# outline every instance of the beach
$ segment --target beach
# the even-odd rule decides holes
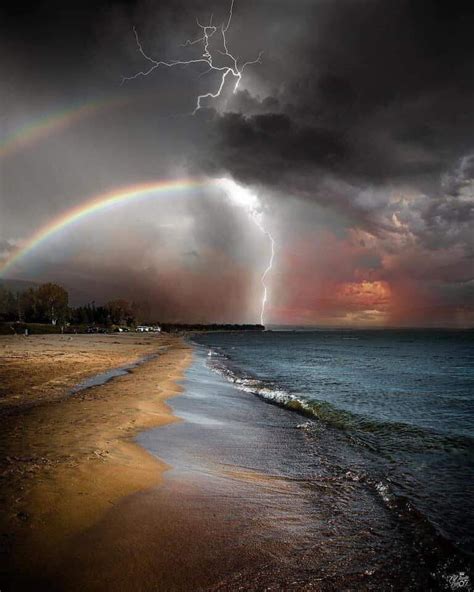
[[[363,558],[368,548],[363,536],[357,542],[327,528],[323,521],[333,513],[331,492],[321,497],[327,514],[321,516],[313,510],[306,489],[316,467],[297,461],[305,458],[305,435],[298,427],[302,418],[263,403],[251,395],[244,396],[207,369],[205,352],[195,349],[191,366],[191,348],[178,338],[164,337],[150,338],[95,336],[70,341],[60,337],[25,340],[20,343],[25,369],[41,364],[43,371],[35,375],[44,402],[28,406],[22,396],[16,412],[9,406],[2,438],[2,500],[7,512],[2,515],[2,590],[208,590],[313,589],[317,583],[326,580],[325,590],[341,584],[362,587],[368,576],[337,560],[335,554],[321,555],[320,543],[332,533],[334,547],[359,545]],[[54,389],[50,398],[47,387],[40,384],[51,366],[55,382],[58,378],[57,358],[66,343],[71,363],[77,350],[78,362],[85,359],[84,350],[110,352],[121,367],[145,358],[143,363],[104,384],[70,394],[78,374],[69,375],[64,366],[60,379],[65,390]],[[165,400],[181,392],[183,384],[187,394],[178,398],[174,414]],[[367,503],[359,492],[351,497],[352,503]],[[108,362],[93,371],[111,369]]]
[[[2,416],[2,507],[1,532],[3,548],[1,558],[2,590],[105,591],[229,591],[451,590],[470,590],[470,564],[454,552],[452,544],[438,536],[424,518],[391,493],[385,481],[373,479],[367,453],[347,437],[348,431],[281,405],[284,392],[273,384],[238,374],[234,361],[244,351],[263,368],[278,358],[265,355],[276,343],[288,358],[287,339],[302,340],[299,336],[232,334],[193,336],[193,342],[172,336],[57,336],[22,340],[18,346],[7,339],[17,365],[43,364],[44,372],[36,375],[44,403],[35,403],[18,391],[18,408],[10,404]],[[64,348],[74,369],[73,359],[87,360],[91,351],[99,353],[93,381],[83,365],[80,376],[56,369],[51,373],[66,386],[48,395],[48,388],[39,384]],[[352,347],[356,342],[330,335],[336,344]],[[111,377],[112,360],[121,371]],[[1,368],[8,378],[9,368]]]
[[[190,349],[176,336],[120,335],[1,337],[2,360],[0,378],[3,398],[2,403],[0,447],[1,453],[1,491],[2,511],[0,519],[2,542],[1,568],[2,590],[37,588],[40,575],[51,586],[58,578],[47,575],[55,573],[70,540],[93,524],[120,499],[135,492],[148,489],[159,484],[166,466],[130,440],[139,430],[176,421],[164,400],[180,392],[177,382],[190,359]],[[131,369],[101,385],[71,393],[71,389],[94,375],[123,367]]]

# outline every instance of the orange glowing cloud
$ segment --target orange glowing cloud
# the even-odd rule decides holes
[[[391,292],[390,287],[386,281],[368,281],[364,280],[359,282],[349,282],[343,283],[338,286],[335,298],[340,304],[350,309],[357,309],[386,310],[390,304],[391,300]]]

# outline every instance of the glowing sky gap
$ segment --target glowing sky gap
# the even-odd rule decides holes
[[[268,299],[267,277],[272,269],[275,255],[275,242],[273,237],[270,232],[266,229],[263,218],[262,205],[257,195],[250,189],[240,185],[231,179],[227,178],[216,179],[216,182],[226,193],[229,200],[238,206],[244,209],[263,235],[269,240],[270,246],[270,256],[268,264],[261,277],[261,282],[263,289],[263,294],[261,303],[260,320],[260,324],[264,325],[265,311]]]
[[[243,209],[264,235],[270,240],[271,254],[269,262],[261,277],[261,281],[263,288],[263,295],[261,303],[260,320],[263,326],[265,309],[267,302],[267,288],[266,279],[272,268],[274,258],[275,246],[273,238],[264,225],[261,204],[256,194],[232,180],[227,178],[216,179],[198,178],[186,178],[182,179],[155,181],[113,190],[96,196],[63,213],[38,230],[25,244],[10,255],[0,268],[0,277],[4,274],[23,258],[40,246],[55,234],[68,227],[106,209],[148,197],[169,193],[194,190],[193,189],[213,186],[222,190],[230,202]]]
[[[95,100],[79,105],[44,114],[17,128],[6,136],[0,139],[0,159],[6,157],[32,145],[51,134],[67,128],[73,125],[84,118],[92,116],[105,109],[124,105],[130,101],[130,99],[122,98],[107,99]]]
[[[139,77],[147,76],[161,66],[169,68],[180,65],[185,66],[193,64],[206,64],[207,68],[200,76],[212,71],[221,73],[220,83],[215,91],[210,91],[197,97],[193,115],[202,107],[202,100],[208,98],[217,99],[221,94],[228,75],[232,75],[235,80],[233,92],[237,91],[244,71],[247,66],[261,62],[262,52],[260,52],[257,58],[245,62],[239,66],[237,58],[228,50],[226,34],[230,26],[233,15],[234,0],[232,0],[226,24],[222,23],[220,28],[222,48],[213,52],[210,48],[210,40],[219,29],[212,24],[212,14],[208,25],[203,25],[196,19],[197,25],[202,31],[202,36],[194,40],[187,40],[181,47],[188,47],[201,44],[203,53],[195,59],[183,60],[172,60],[168,61],[156,60],[147,54],[144,50],[135,27],[133,28],[136,44],[139,52],[146,61],[151,64],[148,68],[126,77],[122,77],[122,83],[133,80]],[[214,60],[216,56],[213,53],[225,58],[231,65],[215,65]]]

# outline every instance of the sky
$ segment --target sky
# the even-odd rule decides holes
[[[359,0],[235,0],[230,22],[230,2],[168,0],[59,2],[50,0],[30,6],[6,1],[0,10],[0,260],[5,262],[45,225],[95,196],[135,184],[187,178],[204,180],[200,188],[136,200],[97,213],[59,231],[11,265],[4,277],[62,284],[69,290],[73,304],[121,297],[149,304],[156,319],[187,322],[259,322],[263,291],[261,277],[269,262],[270,242],[246,210],[206,181],[225,178],[257,198],[260,218],[275,241],[275,259],[267,278],[266,324],[351,327],[420,326],[474,326],[473,210],[474,206],[474,54],[472,2]],[[206,63],[156,67],[148,76],[137,75],[159,61],[203,60],[203,43],[185,44],[203,36],[198,24],[217,26],[209,46],[215,67],[229,66],[219,27],[229,25],[226,34],[228,51],[242,63],[262,58],[245,68],[235,93],[235,77],[227,76],[219,98],[205,97],[195,114],[197,96],[218,90],[223,71],[210,71]]]

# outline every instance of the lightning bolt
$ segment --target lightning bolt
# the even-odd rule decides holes
[[[261,305],[260,319],[260,323],[263,327],[265,325],[264,318],[266,305],[268,300],[268,289],[266,281],[267,275],[271,272],[273,265],[275,254],[275,241],[270,232],[266,230],[261,219],[261,215],[257,214],[256,216],[251,215],[252,219],[263,234],[269,239],[270,247],[270,256],[268,264],[261,277],[261,282],[263,289],[263,293]]]
[[[208,25],[203,25],[196,19],[197,24],[203,35],[194,40],[187,40],[181,47],[188,47],[202,44],[202,53],[200,57],[187,60],[172,60],[168,61],[156,60],[147,54],[144,50],[135,27],[133,29],[137,48],[142,57],[151,65],[147,68],[127,77],[122,77],[122,83],[150,75],[153,71],[162,66],[169,68],[177,66],[186,66],[194,64],[206,64],[208,68],[199,75],[203,76],[212,71],[221,73],[220,82],[217,89],[197,96],[195,107],[192,113],[193,115],[202,108],[202,101],[206,99],[217,99],[222,93],[227,78],[230,74],[235,80],[233,94],[237,91],[245,69],[252,64],[261,63],[262,51],[256,59],[247,61],[240,65],[237,58],[229,51],[226,35],[232,21],[234,5],[234,0],[232,0],[226,24],[222,23],[219,28],[221,40],[221,48],[210,49],[211,40],[218,30],[212,23],[212,14]],[[221,62],[214,63],[218,56],[214,54],[219,54]],[[223,58],[227,63],[222,63]]]
[[[274,261],[276,247],[276,243],[272,235],[267,229],[264,222],[262,210],[262,205],[257,195],[247,188],[243,187],[231,179],[227,178],[216,179],[217,185],[221,187],[229,198],[229,200],[246,211],[250,218],[264,236],[268,239],[270,248],[270,255],[267,266],[260,279],[263,289],[260,311],[260,324],[265,326],[265,311],[268,300],[268,293],[267,278],[272,270]]]
[[[145,52],[135,26],[133,30],[137,47],[142,57],[150,64],[148,68],[140,71],[130,76],[122,78],[122,84],[139,78],[148,76],[161,67],[171,68],[177,66],[186,66],[196,64],[204,64],[208,67],[199,75],[203,76],[211,72],[220,72],[220,79],[217,89],[197,96],[192,116],[203,107],[202,102],[207,99],[216,99],[220,97],[228,77],[232,76],[235,81],[233,88],[233,94],[237,91],[245,69],[249,66],[261,62],[263,52],[259,52],[257,59],[247,61],[239,65],[239,59],[233,55],[229,49],[226,35],[231,25],[234,7],[234,0],[231,1],[227,22],[221,24],[219,28],[212,24],[213,16],[209,18],[209,24],[203,25],[196,19],[197,26],[201,29],[202,35],[194,40],[188,39],[180,47],[186,48],[196,46],[202,46],[202,54],[198,57],[187,60],[156,60]],[[265,311],[268,300],[268,293],[267,278],[272,269],[275,255],[275,242],[271,234],[264,226],[261,204],[257,196],[249,190],[240,186],[232,180],[223,178],[215,181],[223,188],[230,199],[239,206],[243,207],[264,236],[268,238],[270,246],[270,256],[268,264],[261,277],[261,282],[263,289],[260,312],[260,323],[264,326]],[[219,29],[220,33],[220,42],[210,44],[211,40]]]

